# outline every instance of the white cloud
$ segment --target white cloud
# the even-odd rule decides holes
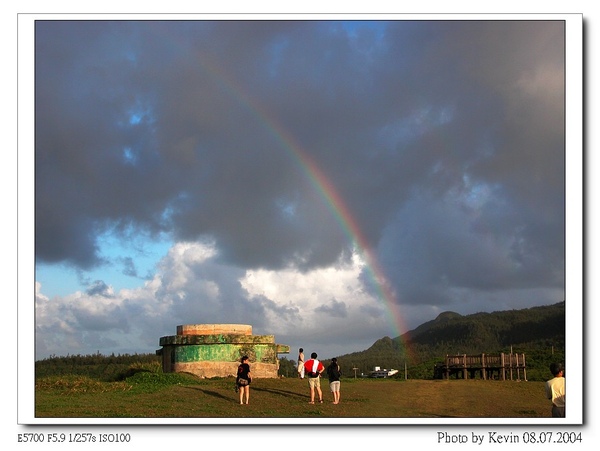
[[[389,328],[380,302],[370,294],[363,285],[361,279],[364,264],[356,254],[350,263],[342,263],[305,272],[301,272],[294,268],[279,271],[271,270],[258,270],[248,271],[241,284],[251,296],[264,296],[280,306],[286,305],[297,310],[297,314],[287,318],[275,317],[276,311],[269,312],[269,327],[278,335],[299,343],[310,342],[315,347],[337,342],[341,343],[364,340],[365,335],[377,336],[378,331],[382,337]]]
[[[109,281],[95,281],[88,290],[50,299],[43,294],[41,284],[36,282],[36,342],[37,358],[65,354],[64,349],[69,349],[69,353],[151,353],[157,348],[160,336],[174,334],[177,325],[200,323],[239,323],[252,325],[255,334],[274,334],[278,343],[317,349],[323,357],[337,354],[345,345],[347,353],[366,348],[389,327],[382,306],[363,287],[360,277],[365,264],[356,256],[349,262],[303,272],[291,267],[279,271],[260,269],[243,271],[220,263],[217,250],[212,244],[187,242],[175,244],[158,265],[159,273],[138,288],[113,291]],[[347,348],[353,344],[359,348]]]

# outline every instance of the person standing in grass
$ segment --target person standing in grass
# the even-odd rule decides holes
[[[310,404],[314,404],[315,400],[315,390],[319,397],[319,402],[322,403],[323,401],[322,391],[320,385],[320,376],[324,369],[324,365],[317,358],[317,353],[313,352],[311,355],[311,359],[307,361],[304,365],[305,369],[305,373],[308,378],[308,380],[310,391]]]
[[[248,356],[243,356],[241,359],[241,363],[238,367],[238,370],[236,380],[236,384],[238,388],[240,404],[244,404],[244,397],[245,399],[245,404],[249,404],[251,377],[250,366],[248,362]]]
[[[333,358],[330,364],[327,369],[328,378],[329,380],[330,389],[333,395],[333,404],[338,404],[340,401],[340,387],[341,383],[340,381],[341,375],[341,371],[340,367],[337,362],[337,358]]]
[[[303,379],[305,374],[304,361],[304,357],[303,348],[299,348],[298,361],[297,365],[298,377],[302,379]]]
[[[545,390],[546,392],[546,397],[552,401],[552,417],[565,417],[565,382],[563,366],[559,363],[552,363],[550,366],[550,371],[554,377],[546,382]]]

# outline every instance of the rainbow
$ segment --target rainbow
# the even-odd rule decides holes
[[[367,240],[350,211],[346,203],[325,173],[279,121],[255,100],[249,96],[239,83],[223,70],[221,66],[214,59],[197,49],[190,49],[196,55],[196,61],[228,95],[245,107],[288,154],[293,161],[297,163],[315,190],[323,200],[329,210],[364,262],[367,274],[374,283],[378,297],[382,300],[387,312],[386,316],[394,332],[399,336],[406,330],[404,323],[399,311],[396,295]],[[187,46],[179,36],[174,36],[165,29],[161,27],[161,34],[168,33],[168,39],[178,41],[177,45]],[[409,347],[403,342],[409,361],[411,356]]]
[[[402,325],[402,320],[397,307],[397,302],[395,293],[387,279],[365,236],[359,227],[348,206],[331,181],[315,161],[277,121],[257,106],[256,101],[248,106],[259,116],[260,121],[299,165],[315,190],[324,201],[328,209],[365,263],[365,269],[377,290],[378,297],[384,300],[391,326],[398,336],[401,335]]]

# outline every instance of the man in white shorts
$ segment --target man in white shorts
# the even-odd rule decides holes
[[[310,404],[315,404],[315,391],[319,394],[319,402],[323,404],[323,400],[322,391],[320,385],[320,376],[324,369],[324,365],[317,358],[317,353],[313,352],[311,355],[311,359],[306,362],[304,366],[305,368],[305,373],[308,378],[309,385],[310,391]]]

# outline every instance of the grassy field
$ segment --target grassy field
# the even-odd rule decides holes
[[[141,372],[120,382],[102,382],[82,376],[47,377],[37,380],[35,394],[35,414],[37,418],[283,418],[365,418],[372,422],[377,418],[534,418],[550,417],[550,402],[544,397],[544,382],[464,380],[412,380],[390,379],[342,379],[341,403],[333,406],[327,380],[321,381],[325,403],[310,405],[307,381],[298,379],[256,379],[252,382],[250,404],[240,405],[233,378],[199,379],[190,375]]]

